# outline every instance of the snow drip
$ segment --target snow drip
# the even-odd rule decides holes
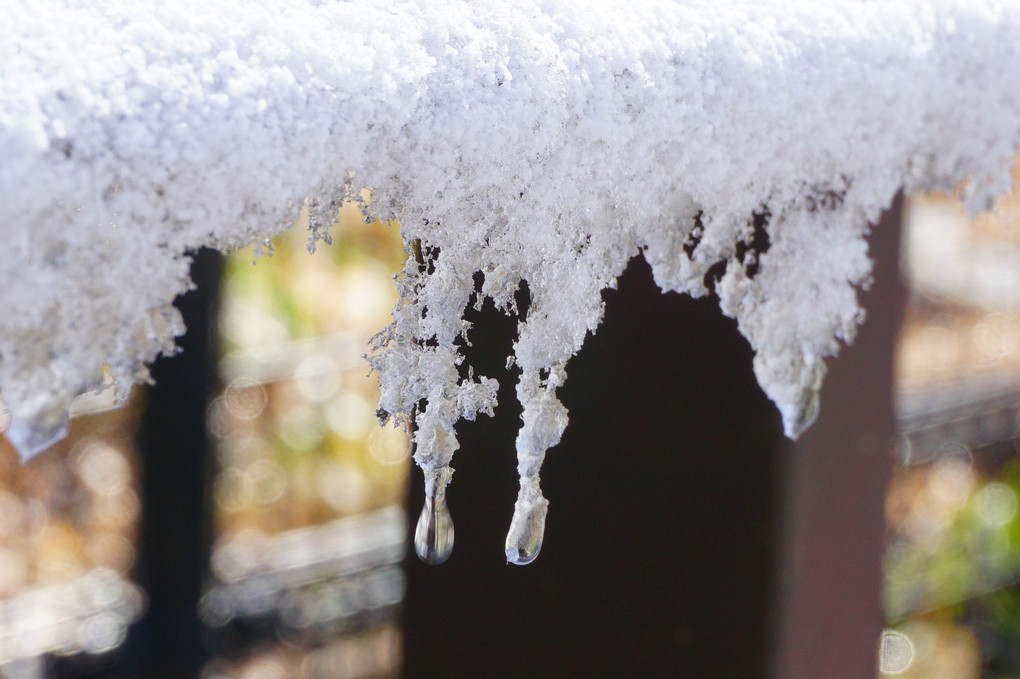
[[[863,236],[898,190],[950,189],[965,179],[969,207],[983,209],[1010,186],[1008,167],[1020,141],[1020,5],[1014,0],[786,0],[662,2],[514,1],[110,0],[6,0],[0,14],[0,232],[5,250],[0,265],[0,385],[14,417],[7,436],[27,458],[64,434],[71,397],[113,381],[124,391],[185,330],[171,300],[188,288],[189,249],[210,245],[226,250],[267,239],[292,225],[303,204],[311,210],[312,239],[326,236],[341,200],[373,190],[369,211],[401,222],[408,253],[393,324],[378,337],[370,361],[381,377],[381,410],[401,424],[415,423],[416,460],[426,473],[428,498],[418,551],[435,563],[449,555],[454,530],[444,503],[458,420],[492,412],[497,400],[494,379],[458,373],[464,314],[482,274],[476,299],[514,314],[516,290],[525,282],[532,297],[512,358],[523,370],[517,392],[525,412],[517,443],[521,488],[507,544],[508,559],[523,564],[538,555],[547,505],[538,483],[543,456],[561,437],[568,415],[556,394],[569,360],[602,319],[602,298],[632,257],[644,254],[662,290],[703,296],[711,268],[719,303],[755,349],[754,371],[794,438],[814,420],[826,359],[852,338],[863,316],[855,292],[868,284],[870,265]],[[754,216],[767,213],[767,251],[749,250]]]

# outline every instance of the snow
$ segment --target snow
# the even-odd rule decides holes
[[[777,403],[791,437],[811,423],[826,359],[852,338],[863,315],[854,290],[867,284],[870,267],[863,236],[898,190],[950,189],[966,179],[970,209],[986,208],[1011,185],[1008,169],[1020,142],[1020,6],[1016,0],[615,1],[293,0],[5,0],[0,12],[0,231],[5,250],[0,266],[0,388],[13,413],[8,436],[27,457],[60,434],[70,397],[113,380],[122,389],[147,377],[145,367],[185,330],[170,302],[186,288],[190,249],[210,245],[226,250],[266,240],[292,225],[304,203],[312,210],[312,236],[325,236],[339,202],[372,190],[371,213],[400,220],[411,257],[397,284],[403,297],[370,360],[380,372],[383,408],[404,423],[426,398],[416,417],[416,458],[434,487],[445,484],[457,440],[452,425],[495,406],[495,382],[483,376],[459,379],[457,343],[477,271],[485,274],[481,294],[513,313],[515,290],[526,280],[532,298],[515,347],[525,422],[518,441],[522,482],[516,524],[545,511],[537,474],[545,450],[559,440],[568,416],[555,396],[570,358],[601,322],[602,296],[633,256],[643,252],[663,290],[704,296],[709,267],[724,261],[725,273],[715,285],[723,312],[734,317],[756,352],[754,368],[763,389]],[[770,248],[755,259],[737,256],[737,244],[750,240],[752,215],[768,206]]]

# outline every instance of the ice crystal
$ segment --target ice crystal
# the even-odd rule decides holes
[[[188,251],[205,244],[227,249],[266,240],[292,223],[302,205],[309,205],[313,237],[323,234],[341,200],[372,190],[372,212],[401,222],[410,257],[398,283],[402,300],[370,359],[380,373],[383,412],[415,425],[416,459],[425,471],[430,499],[438,499],[450,478],[456,422],[493,409],[497,384],[484,376],[460,378],[458,342],[478,271],[484,276],[479,297],[512,314],[517,290],[526,282],[531,301],[514,348],[524,412],[518,447],[521,488],[506,552],[512,561],[527,562],[538,552],[547,504],[538,485],[541,461],[566,427],[567,413],[556,397],[569,361],[602,317],[601,295],[639,252],[647,259],[662,290],[705,296],[708,270],[723,263],[715,293],[756,352],[754,368],[762,388],[778,406],[791,437],[813,420],[826,359],[852,338],[862,317],[854,289],[867,284],[870,267],[863,236],[897,191],[953,187],[965,179],[970,207],[984,208],[1010,185],[1007,169],[1020,141],[1020,6],[1015,0],[641,2],[390,0],[191,0],[86,2],[10,0],[0,5],[0,222],[5,250],[0,267],[0,385],[13,414],[12,438],[27,457],[64,427],[60,414],[73,395],[100,386],[106,373],[122,388],[147,377],[145,365],[172,348],[183,327],[170,302],[188,287]],[[768,250],[748,254],[753,215],[768,209]]]

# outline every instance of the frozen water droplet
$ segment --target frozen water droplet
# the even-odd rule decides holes
[[[451,515],[445,501],[442,497],[432,498],[427,497],[416,526],[414,541],[416,553],[423,562],[430,565],[438,565],[444,563],[451,555],[454,543],[454,527]]]
[[[17,451],[23,462],[42,452],[67,436],[70,424],[70,411],[71,399],[65,395],[43,401],[43,397],[38,397],[13,408],[10,425],[4,434]]]
[[[818,416],[820,408],[819,390],[809,389],[796,404],[782,410],[782,414],[785,434],[790,440],[795,440],[814,423]]]
[[[545,524],[548,506],[548,501],[540,494],[536,497],[524,497],[533,494],[522,490],[515,507],[515,511],[505,543],[505,551],[508,563],[523,565],[530,563],[538,556],[543,544]]]

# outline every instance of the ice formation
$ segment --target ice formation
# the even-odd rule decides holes
[[[794,438],[813,419],[826,358],[852,339],[862,317],[854,289],[867,284],[870,269],[863,235],[898,190],[948,189],[968,179],[967,202],[980,209],[1010,186],[1008,167],[1020,140],[1020,4],[1015,0],[754,0],[667,2],[536,0],[320,0],[6,0],[0,14],[0,230],[5,251],[0,266],[0,387],[14,417],[6,435],[27,458],[61,435],[72,396],[112,380],[122,388],[146,377],[146,366],[184,330],[170,302],[188,287],[188,249],[208,245],[227,249],[266,240],[290,225],[303,204],[310,208],[312,237],[325,237],[340,200],[372,189],[371,212],[400,221],[410,257],[397,283],[402,297],[370,360],[380,373],[382,410],[403,422],[415,417],[416,460],[426,473],[433,527],[425,548],[439,558],[448,549],[444,495],[457,445],[454,423],[495,407],[495,380],[458,374],[464,313],[482,273],[480,292],[512,314],[517,288],[526,281],[531,299],[514,348],[524,415],[518,443],[521,488],[507,545],[508,559],[526,563],[540,548],[547,504],[538,485],[541,460],[566,427],[567,412],[556,397],[570,359],[601,320],[601,290],[612,286],[630,258],[643,253],[663,290],[705,296],[708,270],[721,262],[718,299],[756,351],[754,370]],[[752,214],[768,209],[768,250],[747,252]]]

